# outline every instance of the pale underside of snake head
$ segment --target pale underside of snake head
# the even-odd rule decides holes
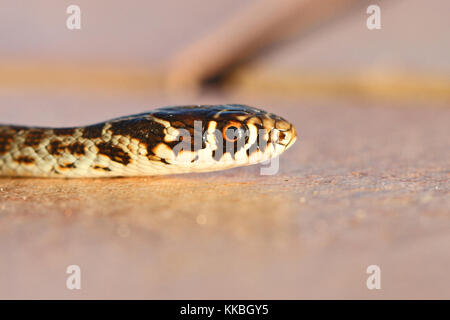
[[[294,143],[297,136],[295,126],[278,116],[259,109],[243,105],[229,104],[227,105],[204,105],[169,107],[156,109],[154,111],[115,119],[106,122],[84,127],[54,129],[50,128],[35,128],[8,126],[0,126],[0,175],[22,176],[73,177],[131,176],[214,171],[258,163],[279,155]]]

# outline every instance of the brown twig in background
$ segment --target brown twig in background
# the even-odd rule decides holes
[[[339,1],[331,0],[314,1],[310,0],[266,0],[253,3],[244,8],[235,16],[217,29],[212,31],[204,37],[193,43],[170,60],[166,80],[166,84],[169,89],[190,89],[197,88],[207,79],[215,77],[244,59],[248,59],[263,48],[284,37],[293,29],[305,31],[326,19],[341,12],[357,1],[353,0],[343,0]]]

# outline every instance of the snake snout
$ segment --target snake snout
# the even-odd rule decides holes
[[[291,147],[295,142],[297,139],[297,132],[295,126],[291,124],[291,126],[289,130],[287,131],[287,135],[286,139],[287,143],[285,148],[287,149]]]
[[[291,123],[284,119],[274,114],[268,115],[275,121],[273,129],[276,137],[275,137],[274,141],[278,144],[284,147],[284,151],[285,150],[292,146],[295,142],[297,138],[297,132],[295,126]]]

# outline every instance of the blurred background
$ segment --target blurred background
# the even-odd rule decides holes
[[[0,32],[0,90],[19,90],[25,97],[36,91],[53,96],[61,92],[96,93],[109,95],[132,94],[156,95],[172,102],[186,103],[185,95],[192,97],[192,101],[207,90],[217,89],[234,97],[271,95],[278,98],[329,97],[356,97],[449,103],[450,97],[450,42],[448,36],[449,22],[446,16],[450,8],[448,2],[443,0],[380,1],[375,4],[381,5],[381,30],[369,30],[365,24],[370,15],[365,11],[372,2],[349,0],[332,1],[286,0],[281,1],[261,0],[230,0],[146,1],[134,0],[126,2],[41,0],[37,2],[2,0],[0,15],[3,27]],[[81,29],[69,30],[65,24],[70,15],[65,11],[73,3],[81,8]],[[176,93],[180,99],[173,98]]]
[[[289,298],[450,298],[449,250],[450,68],[450,1],[395,0],[383,1],[349,0],[135,0],[119,1],[95,0],[0,0],[0,123],[58,126],[83,125],[167,105],[238,103],[254,105],[283,116],[295,124],[300,135],[298,142],[280,158],[280,170],[276,176],[260,176],[258,167],[239,168],[224,172],[166,177],[104,180],[0,179],[0,298]],[[65,289],[66,265],[80,264],[84,279],[80,292]],[[381,291],[366,289],[366,266],[380,264],[383,277]],[[66,25],[70,4],[81,8],[81,29],[69,30]],[[374,4],[381,8],[381,29],[369,30],[367,7]]]

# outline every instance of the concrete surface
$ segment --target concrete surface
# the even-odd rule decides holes
[[[280,172],[273,176],[260,176],[258,166],[213,173],[141,178],[84,180],[0,179],[0,298],[245,298],[446,298],[450,298],[450,254],[450,162],[450,109],[433,106],[383,104],[365,101],[289,101],[211,95],[195,100],[200,103],[237,101],[263,107],[284,116],[295,124],[300,134],[300,140],[280,158]],[[2,91],[0,115],[2,122],[50,125],[87,123],[88,119],[101,120],[121,114],[143,111],[150,107],[188,102],[185,97],[73,96],[67,93],[47,94]],[[73,264],[80,265],[82,273],[82,289],[70,291],[66,287],[66,267]],[[366,289],[366,268],[373,264],[381,266],[381,291]]]

